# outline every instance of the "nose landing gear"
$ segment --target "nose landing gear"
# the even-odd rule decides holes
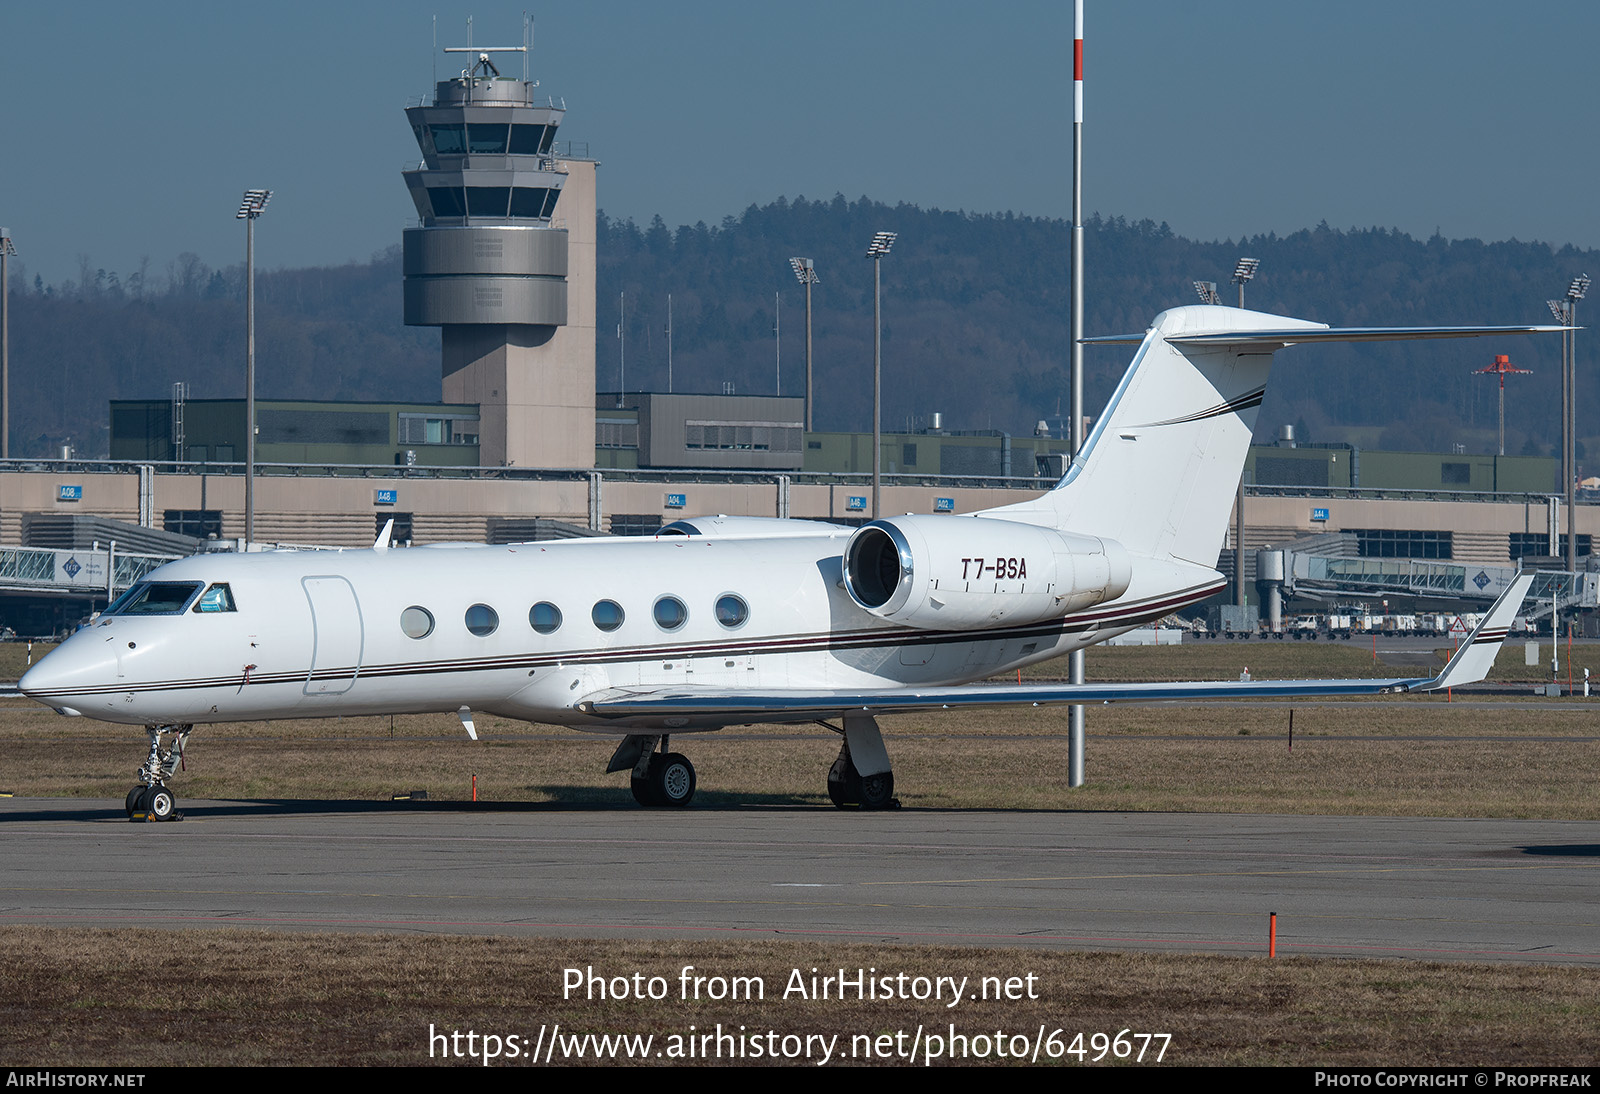
[[[182,815],[175,810],[175,797],[166,784],[179,767],[192,725],[145,726],[150,742],[150,751],[138,774],[141,783],[130,790],[125,801],[125,809],[130,821],[157,821],[182,820]],[[163,747],[163,738],[169,733],[176,735],[168,747]]]

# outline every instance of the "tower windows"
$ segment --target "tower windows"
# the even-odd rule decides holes
[[[497,124],[469,123],[467,127],[467,139],[468,149],[471,154],[483,154],[504,155],[507,150],[507,124]]]
[[[507,206],[510,195],[510,187],[476,187],[468,186],[466,190],[468,216],[477,217],[502,218],[507,215]]]
[[[512,191],[510,215],[515,218],[539,219],[549,217],[554,208],[555,198],[559,196],[559,190],[552,189],[516,187]]]
[[[428,187],[427,192],[434,217],[462,217],[467,215],[461,189],[454,187]]]
[[[540,125],[524,125],[518,124],[511,127],[509,150],[513,155],[535,155],[549,150],[546,141],[546,129],[553,136],[554,128]]]
[[[429,127],[435,151],[437,155],[460,155],[466,153],[466,145],[464,128],[461,124],[447,125],[436,124]]]

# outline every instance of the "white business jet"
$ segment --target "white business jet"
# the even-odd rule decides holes
[[[127,802],[130,817],[172,816],[171,779],[193,726],[226,721],[455,711],[474,738],[474,711],[623,737],[607,770],[631,770],[633,794],[642,805],[686,806],[697,785],[690,760],[668,749],[669,735],[761,722],[822,723],[844,738],[827,780],[834,803],[877,809],[895,804],[892,768],[875,718],[885,713],[1001,705],[1437,691],[1484,677],[1532,580],[1518,577],[1443,671],[1433,678],[1271,682],[962,686],[1094,644],[1210,596],[1226,586],[1215,566],[1275,350],[1298,343],[1532,333],[1562,327],[1344,328],[1212,305],[1166,310],[1145,335],[1093,340],[1140,344],[1132,363],[1063,480],[1041,498],[966,515],[910,515],[872,521],[857,529],[802,520],[722,517],[676,522],[650,538],[589,539],[507,546],[445,545],[390,551],[387,528],[370,551],[275,551],[190,557],[153,571],[23,677],[21,691],[63,713],[146,727],[150,751]]]

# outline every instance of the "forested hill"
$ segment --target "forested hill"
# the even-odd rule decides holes
[[[787,263],[791,255],[812,257],[820,279],[813,296],[818,429],[870,429],[873,265],[863,254],[875,231],[900,233],[883,266],[885,428],[904,428],[942,410],[947,428],[1030,432],[1037,419],[1065,410],[1069,232],[1064,222],[1005,214],[948,212],[835,198],[831,201],[779,200],[711,226],[640,225],[600,215],[598,387],[611,391],[619,383],[619,312],[626,328],[626,387],[661,390],[667,387],[667,296],[672,295],[674,390],[769,393],[775,390],[774,293],[781,294],[781,368],[784,393],[801,394],[804,375],[804,296]],[[1194,279],[1217,281],[1225,303],[1237,299],[1228,277],[1241,254],[1261,259],[1260,274],[1246,289],[1249,307],[1343,325],[1549,322],[1546,304],[1579,272],[1600,273],[1597,252],[1537,243],[1413,238],[1391,230],[1314,230],[1203,243],[1177,237],[1163,224],[1094,217],[1086,226],[1088,335],[1138,332],[1163,308],[1195,302]],[[85,456],[104,453],[107,399],[168,397],[173,380],[187,380],[192,398],[237,396],[243,389],[243,268],[214,271],[186,255],[159,274],[98,271],[87,257],[70,283],[48,285],[12,265],[13,451],[40,455],[68,436]],[[1260,419],[1262,436],[1291,421],[1313,440],[1347,440],[1393,448],[1493,450],[1496,383],[1470,373],[1504,352],[1536,374],[1508,378],[1508,452],[1548,452],[1559,435],[1559,337],[1302,348],[1283,354]],[[259,394],[277,398],[436,400],[439,396],[437,332],[402,326],[399,253],[394,247],[363,265],[257,273]],[[1086,353],[1090,410],[1097,410],[1126,366],[1129,347],[1091,347]],[[1579,436],[1600,435],[1600,387],[1580,382]],[[1579,336],[1579,376],[1589,376],[1600,334]]]

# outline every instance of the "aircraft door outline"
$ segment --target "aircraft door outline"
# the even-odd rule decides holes
[[[337,696],[350,691],[359,675],[364,649],[364,621],[355,591],[348,579],[337,575],[304,576],[301,581],[312,614],[313,638],[311,661],[303,691],[308,696]],[[317,676],[332,671],[333,675]]]

